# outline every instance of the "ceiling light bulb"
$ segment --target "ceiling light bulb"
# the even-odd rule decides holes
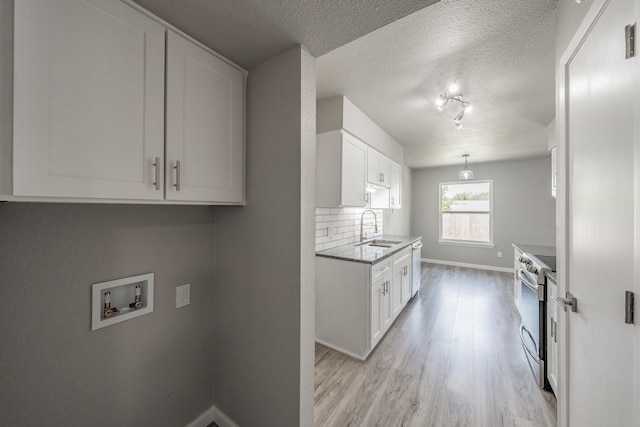
[[[464,168],[459,174],[458,180],[466,180],[473,179],[474,175],[472,171],[468,169],[468,165],[467,160],[469,154],[464,154],[463,156],[465,160],[465,164]]]
[[[458,83],[454,83],[450,86],[449,91],[454,93],[458,91],[459,89],[458,85],[456,84]]]
[[[437,106],[442,106],[444,104],[444,100],[441,95],[440,97],[437,98],[435,102]]]
[[[471,105],[472,104],[467,104],[464,109],[465,112],[468,113],[472,111],[473,109]]]

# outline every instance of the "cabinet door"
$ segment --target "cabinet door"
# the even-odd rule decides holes
[[[392,318],[395,319],[399,314],[404,306],[402,296],[403,279],[404,275],[403,268],[394,265],[393,270],[393,279],[391,285],[391,296]]]
[[[411,280],[412,276],[411,271],[411,258],[408,258],[403,267],[402,286],[402,305],[405,306],[408,302],[412,296],[411,291]]]
[[[242,72],[186,39],[170,31],[167,35],[167,183],[166,200],[235,203],[241,203],[244,199],[244,144],[243,121],[244,78]]]
[[[390,290],[391,286],[391,276],[387,275],[385,283],[386,283],[386,290],[382,297],[380,307],[380,316],[382,328],[382,334],[386,333],[386,332],[390,327],[393,321]]]
[[[164,155],[164,71],[165,29],[159,24],[121,1],[103,0],[21,0],[15,2],[14,111],[14,195],[24,196],[163,200],[163,173],[155,167],[162,167]]]
[[[370,323],[370,347],[373,348],[379,341],[383,334],[383,326],[381,316],[381,308],[382,301],[385,295],[386,281],[382,280],[373,284],[371,288],[371,300]]]
[[[385,187],[389,187],[390,175],[390,160],[381,153],[369,147],[367,155],[367,182],[371,184]]]
[[[401,202],[402,180],[402,169],[400,165],[394,162],[390,162],[390,208],[395,209],[401,208]]]
[[[344,133],[342,134],[341,191],[341,205],[353,207],[366,207],[366,173],[367,151],[366,145],[348,134]]]
[[[558,366],[557,324],[557,306],[555,302],[557,298],[557,286],[550,282],[548,282],[547,295],[547,377],[553,391],[557,394]]]

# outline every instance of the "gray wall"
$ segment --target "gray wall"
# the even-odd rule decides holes
[[[214,209],[210,207],[10,203],[0,205],[0,341],[0,426],[48,425],[83,426],[139,425],[184,426],[213,404],[214,358],[213,290],[215,245]],[[155,272],[155,309],[153,313],[92,332],[90,328],[91,284],[149,272]],[[12,49],[13,1],[0,0],[0,138],[11,139]],[[175,286],[191,283],[191,305],[175,309]],[[0,156],[0,173],[9,173],[10,153],[2,152]]]
[[[216,345],[215,398],[217,406],[242,427],[271,425],[276,426],[313,425],[310,393],[313,393],[313,304],[313,232],[315,195],[308,192],[315,175],[313,156],[315,128],[315,109],[309,105],[308,96],[315,97],[315,81],[309,68],[314,64],[300,47],[296,47],[249,72],[247,108],[247,206],[239,208],[218,208],[217,225],[216,310]]]
[[[439,182],[457,181],[458,174],[462,166],[421,169],[413,171],[412,184],[413,203],[412,208],[411,234],[423,236],[422,258],[498,267],[513,268],[513,252],[512,243],[517,242],[526,244],[555,246],[555,200],[551,195],[551,165],[550,156],[543,159],[475,164],[469,164],[478,180],[493,179],[493,235],[495,248],[473,247],[454,245],[438,244],[439,232]],[[503,252],[503,258],[497,258],[497,251]]]
[[[50,425],[69,426],[162,426],[172,427],[186,425],[212,404],[214,367],[213,293],[215,240],[214,210],[210,207],[0,203],[0,336],[0,426]],[[95,331],[90,330],[91,283],[155,272],[155,312]],[[175,286],[191,283],[191,305],[175,309]]]

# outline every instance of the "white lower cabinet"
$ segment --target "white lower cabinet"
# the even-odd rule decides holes
[[[411,297],[411,276],[412,254],[412,247],[408,247],[393,255],[393,270],[392,293],[392,315],[394,319],[398,316]]]
[[[558,355],[557,332],[557,328],[558,308],[555,302],[557,298],[557,285],[550,280],[547,280],[547,341],[547,378],[553,391],[557,397],[558,377]]]
[[[362,360],[368,356],[389,329],[394,320],[405,306],[411,296],[411,246],[374,264],[340,260],[326,257],[316,256],[316,342]]]
[[[518,249],[514,247],[514,303],[519,313],[520,313],[521,299],[521,291],[519,277],[519,273],[520,263],[518,259],[523,253]]]
[[[370,291],[371,298],[370,331],[370,347],[373,348],[380,340],[385,333],[389,328],[393,320],[391,308],[391,297],[390,293],[391,285],[391,262],[388,260],[372,268],[372,285]]]

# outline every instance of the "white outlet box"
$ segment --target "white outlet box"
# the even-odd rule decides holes
[[[501,251],[498,251],[497,253],[497,257],[500,258],[502,258],[503,254]]]
[[[176,309],[190,304],[190,284],[187,284],[176,287]]]

